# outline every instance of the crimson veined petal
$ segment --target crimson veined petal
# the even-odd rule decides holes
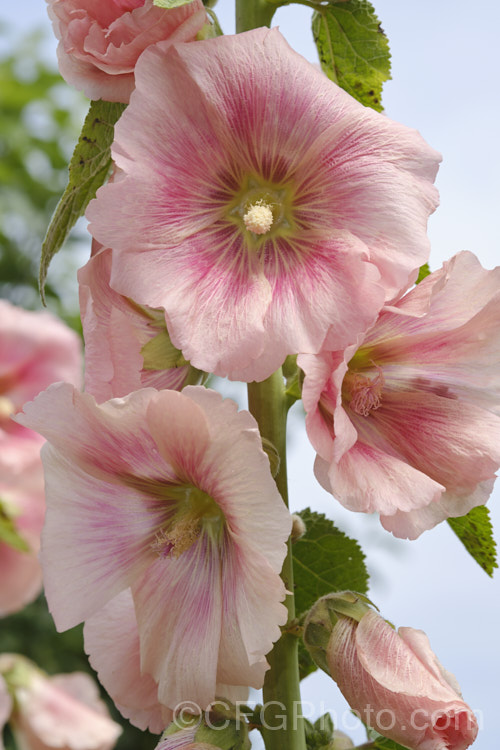
[[[384,311],[358,344],[341,351],[323,351],[316,355],[300,355],[298,362],[305,372],[303,400],[307,413],[306,424],[310,438],[318,453],[315,470],[320,483],[351,510],[380,513],[383,526],[398,536],[414,539],[446,518],[462,516],[488,500],[500,461],[500,339],[499,268],[485,271],[472,253],[460,253]]]
[[[292,50],[277,30],[258,29],[247,33],[163,49],[161,45],[144,52],[136,69],[136,88],[130,104],[117,126],[113,154],[123,178],[102,188],[87,210],[94,238],[114,249],[111,286],[142,304],[164,308],[171,340],[197,368],[238,379],[262,380],[280,366],[286,354],[347,346],[372,323],[385,298],[392,299],[409,284],[427,256],[426,221],[438,202],[433,182],[439,158],[418,134],[360,105]]]

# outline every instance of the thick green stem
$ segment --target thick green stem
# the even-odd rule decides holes
[[[274,14],[277,8],[277,5],[269,2],[269,0],[236,0],[236,32],[241,32],[264,26],[270,26]]]
[[[262,732],[267,750],[306,750],[304,724],[301,713],[299,673],[298,666],[298,639],[285,632],[267,657],[271,668],[267,673],[263,690],[264,704],[263,720],[264,726]],[[287,409],[283,375],[281,369],[261,383],[248,383],[249,409],[258,422],[261,436],[272,442],[280,455],[280,465],[276,480],[277,486],[285,502],[288,506],[286,459],[286,427]],[[293,564],[290,540],[281,576],[288,591],[293,593]],[[287,596],[288,622],[292,621],[295,616],[294,597],[292,593]]]

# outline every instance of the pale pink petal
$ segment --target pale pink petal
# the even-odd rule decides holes
[[[66,381],[78,386],[81,381],[81,346],[78,336],[62,322],[46,311],[38,312],[27,311],[12,305],[5,300],[0,300],[0,395],[9,399],[14,408],[14,412],[19,411],[23,404],[34,397],[52,383],[58,381]]]
[[[329,463],[317,456],[314,469],[316,476],[324,488],[332,492],[337,499],[349,510],[371,513],[377,511],[385,515],[392,515],[398,511],[407,512],[434,502],[438,499],[444,488],[438,483],[389,453],[358,441],[352,449],[346,453],[338,463]],[[415,486],[420,490],[415,494]]]
[[[163,370],[147,370],[142,352],[145,345],[159,335],[167,337],[165,317],[163,311],[142,307],[114,291],[109,285],[112,260],[111,249],[101,248],[94,240],[92,257],[78,273],[81,315],[85,344],[86,360],[85,387],[100,402],[110,398],[123,396],[142,387],[171,388],[179,390],[189,381],[194,383],[198,376],[188,364],[171,366],[166,362]],[[182,354],[178,352],[177,361],[182,362]]]
[[[459,493],[445,492],[430,505],[408,512],[398,511],[390,516],[381,515],[380,519],[383,527],[392,532],[396,536],[400,538],[416,539],[424,531],[432,528],[448,518],[465,516],[472,508],[486,504],[492,492],[495,479],[493,478],[479,483],[473,492],[465,492]]]
[[[376,612],[370,611],[361,620],[356,629],[356,653],[361,665],[379,686],[394,693],[423,698],[434,701],[454,701],[458,696],[448,683],[436,678],[434,664],[431,670],[418,657],[416,660],[413,648],[388,624]],[[410,629],[406,628],[407,637]]]
[[[132,588],[141,645],[141,669],[150,673],[158,684],[158,695],[160,703],[173,707],[184,701],[192,701],[204,710],[215,697],[222,614],[221,601],[221,564],[218,551],[203,537],[177,559],[159,559],[151,564],[147,572]]]
[[[139,639],[135,614],[131,592],[128,588],[113,599],[101,610],[85,622],[84,631],[85,649],[89,656],[90,663],[96,671],[100,680],[123,715],[130,720],[133,725],[156,734],[160,734],[173,718],[172,711],[158,702],[158,685],[148,673],[141,673]]]
[[[421,392],[393,392],[386,389],[382,407],[373,411],[370,417],[369,438],[376,432],[398,457],[444,486],[449,491],[472,491],[478,483],[492,478],[500,463],[500,417],[458,400]],[[355,426],[359,426],[362,418],[357,415]],[[363,435],[358,428],[362,440]]]
[[[68,385],[60,384],[49,389],[25,407],[25,415],[18,416],[43,432],[53,443],[44,447],[43,455],[46,478],[47,512],[42,541],[42,561],[46,593],[57,627],[62,630],[71,627],[97,611],[111,598],[125,588],[146,569],[154,555],[150,548],[157,530],[168,511],[156,496],[158,483],[172,481],[172,470],[159,455],[156,445],[146,429],[145,414],[147,405],[157,392],[153,390],[140,391],[123,400],[116,399],[98,407],[92,397],[76,392]]]
[[[15,727],[15,736],[33,750],[47,750],[55,747],[64,750],[110,750],[114,746],[123,729],[100,710],[91,709],[68,693],[59,685],[50,679],[35,677],[28,688],[19,688],[15,695],[18,705],[18,717]]]
[[[35,455],[30,462],[25,465],[22,472],[2,470],[0,477],[0,510],[10,518],[18,534],[28,546],[28,551],[17,550],[5,542],[0,543],[0,617],[16,612],[35,599],[42,589],[42,573],[38,557],[40,538],[45,512],[44,485],[42,465],[39,456]]]

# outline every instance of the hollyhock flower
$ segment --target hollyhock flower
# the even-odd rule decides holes
[[[63,323],[47,312],[30,312],[14,306],[4,300],[0,300],[0,471],[5,470],[10,474],[14,471],[23,472],[28,464],[32,464],[33,456],[38,453],[42,438],[11,420],[11,415],[19,411],[25,402],[32,399],[54,381],[64,380],[79,386],[81,378],[81,347],[79,337]]]
[[[9,721],[18,745],[25,750],[101,750],[111,750],[123,730],[110,718],[105,704],[100,700],[97,686],[90,676],[84,673],[61,674],[49,677],[28,660],[16,654],[2,654],[0,658],[0,672],[14,696],[14,708]]]
[[[201,373],[184,360],[181,352],[171,344],[166,327],[163,311],[141,306],[111,289],[109,283],[111,264],[111,249],[101,249],[94,241],[93,255],[87,264],[78,272],[81,316],[85,343],[85,389],[94,396],[98,402],[125,395],[142,387],[168,388],[180,390],[186,385],[199,382]]]
[[[84,628],[84,636],[85,648],[92,666],[98,675],[99,679],[123,716],[140,729],[159,734],[174,720],[174,713],[169,707],[161,704],[158,697],[158,685],[151,675],[141,670],[139,633],[131,589],[126,589],[109,602],[96,614],[86,620]],[[218,684],[215,689],[217,698],[227,699],[232,702],[248,700],[248,689]]]
[[[23,472],[9,472],[5,469],[0,471],[0,526],[3,530],[0,546],[0,617],[16,612],[35,599],[42,589],[42,575],[38,554],[45,510],[43,467],[37,450],[30,464],[26,463]]]
[[[164,40],[185,42],[193,40],[207,20],[201,0],[194,0],[177,8],[165,9],[155,6],[151,0],[46,0],[55,35],[60,40],[57,51],[61,75],[70,84],[83,91],[88,98],[127,103],[134,86],[134,69],[140,55],[148,46]]]
[[[309,436],[318,454],[314,471],[321,484],[351,510],[380,513],[383,526],[397,536],[413,538],[447,518],[465,515],[474,507],[485,503],[491,492],[496,471],[500,463],[500,337],[500,267],[492,271],[484,270],[474,255],[464,252],[455,256],[439,270],[430,275],[393,306],[383,311],[360,345],[341,351],[299,356],[298,363],[306,374],[302,393]]]
[[[400,628],[397,632],[377,613],[370,609],[358,623],[355,619],[340,616],[331,633],[326,652],[326,657],[330,673],[351,707],[364,722],[385,736],[412,750],[465,750],[474,742],[478,729],[474,713],[463,700],[455,677],[443,668],[431,648],[427,637],[423,631],[407,627]]]
[[[272,478],[255,421],[248,412],[238,412],[235,404],[202,387],[190,386],[181,391],[144,389],[100,405],[88,394],[81,394],[66,384],[51,387],[25,408],[25,415],[16,417],[22,423],[40,431],[50,443],[43,450],[46,478],[47,513],[42,542],[42,558],[46,596],[57,627],[64,630],[96,614],[121,591],[131,588],[140,640],[141,671],[157,682],[159,704],[172,708],[185,699],[196,702],[202,709],[215,698],[216,684],[261,686],[268,665],[265,658],[286,619],[285,589],[279,576],[292,523]]]
[[[114,250],[110,286],[141,304],[164,309],[172,342],[196,368],[240,380],[263,380],[279,367],[287,354],[347,346],[374,321],[386,295],[389,300],[415,278],[416,270],[427,258],[426,222],[438,201],[433,183],[439,158],[417,133],[359,104],[287,45],[278,30],[260,29],[185,45],[149,47],[136,67],[136,87],[129,106],[116,126],[113,156],[121,178],[101,188],[87,210],[92,236]]]

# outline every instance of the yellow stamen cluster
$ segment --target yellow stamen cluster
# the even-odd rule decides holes
[[[263,202],[259,202],[249,207],[243,217],[244,224],[247,230],[257,235],[265,234],[270,231],[274,220],[272,209],[269,205]]]

